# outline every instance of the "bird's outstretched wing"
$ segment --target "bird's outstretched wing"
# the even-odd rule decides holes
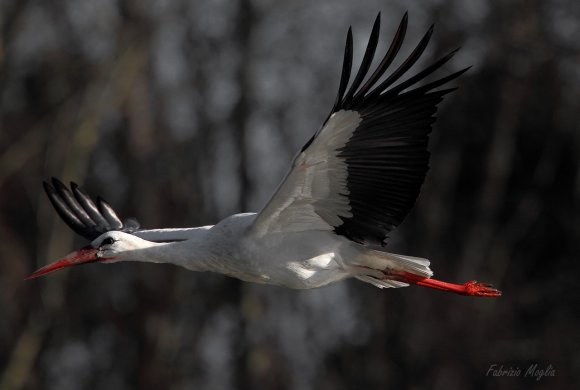
[[[78,234],[92,241],[94,239],[105,232],[115,230],[130,233],[138,231],[140,227],[136,219],[130,218],[123,221],[118,217],[116,213],[109,204],[99,197],[98,197],[95,203],[76,183],[71,183],[71,191],[63,183],[52,177],[52,185],[47,182],[43,182],[44,188],[49,199],[57,212],[64,222],[74,231]]]
[[[251,233],[258,235],[276,232],[319,230],[332,230],[358,243],[377,245],[383,245],[388,233],[402,222],[414,205],[428,169],[429,153],[427,149],[428,138],[437,108],[443,97],[456,88],[436,89],[461,75],[465,69],[420,86],[415,85],[446,63],[456,52],[455,50],[404,81],[394,85],[416,62],[425,50],[433,30],[432,26],[407,58],[388,77],[382,77],[395,58],[402,44],[407,26],[407,13],[403,18],[387,52],[373,73],[363,82],[369,70],[379,38],[380,14],[376,18],[360,68],[347,92],[352,66],[352,31],[348,31],[342,72],[337,98],[329,116],[322,127],[305,145],[295,158],[290,170],[271,199],[255,219]]]

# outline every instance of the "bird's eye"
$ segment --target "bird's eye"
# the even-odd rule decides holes
[[[108,245],[112,245],[115,241],[112,237],[108,237],[106,238],[101,242],[101,246]]]

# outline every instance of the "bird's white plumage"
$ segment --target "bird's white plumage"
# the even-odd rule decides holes
[[[133,233],[136,236],[146,240],[157,242],[161,242],[178,241],[187,240],[196,235],[199,230],[206,230],[210,229],[214,225],[208,225],[206,226],[187,228],[154,229],[141,230]]]

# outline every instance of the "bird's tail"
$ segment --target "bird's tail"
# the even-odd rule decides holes
[[[402,272],[412,274],[424,278],[429,278],[434,274],[429,267],[430,263],[427,259],[390,253],[378,250],[370,249],[366,249],[360,256],[356,266],[355,277],[360,280],[374,285],[380,288],[395,288],[408,286],[408,283],[393,279],[391,275]]]

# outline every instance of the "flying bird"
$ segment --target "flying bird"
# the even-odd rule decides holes
[[[373,72],[369,74],[379,39],[380,12],[375,21],[361,64],[350,85],[353,51],[352,29],[348,31],[337,97],[325,122],[296,155],[287,174],[269,201],[259,213],[235,214],[212,226],[170,229],[143,229],[135,219],[121,220],[111,206],[99,197],[95,201],[73,182],[69,188],[55,178],[43,186],[57,213],[72,230],[91,241],[88,245],[33,273],[27,279],[35,278],[73,265],[130,261],[176,264],[190,270],[216,272],[250,282],[270,284],[297,289],[315,288],[352,277],[381,288],[398,288],[412,284],[470,296],[497,297],[502,293],[488,284],[474,281],[456,284],[434,279],[427,259],[391,253],[386,250],[387,235],[405,219],[416,201],[427,171],[429,161],[428,142],[438,103],[455,88],[446,85],[468,69],[463,69],[426,83],[418,84],[451,59],[456,50],[411,75],[409,70],[419,59],[427,46],[433,31],[431,27],[408,56],[392,72],[386,72],[398,55],[407,30],[408,16],[404,15],[389,47]]]

